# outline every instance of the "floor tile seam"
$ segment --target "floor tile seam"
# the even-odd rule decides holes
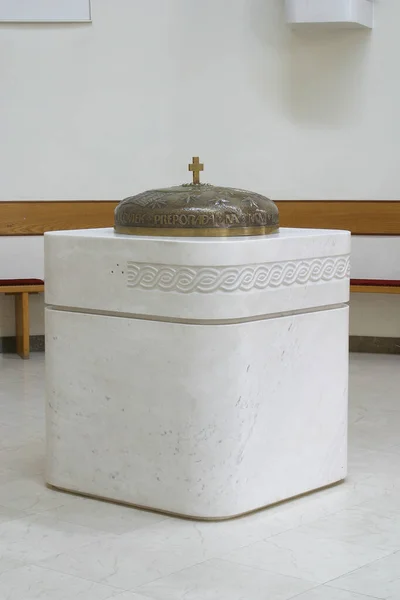
[[[28,567],[37,566],[32,563],[28,561],[23,564],[17,566],[7,570],[0,573],[0,583],[1,581],[2,576],[8,573],[13,572],[24,569]],[[8,558],[7,556],[3,555],[3,558]],[[13,560],[17,560],[19,559],[15,559]]]
[[[141,588],[146,586],[155,582],[180,573],[186,570],[206,563],[215,560],[221,560],[225,562],[229,562],[231,564],[236,564],[231,561],[228,561],[222,558],[226,553],[220,555],[211,555],[204,559],[194,563],[190,565],[187,565],[170,573],[167,575],[162,575],[149,582],[146,583],[128,590],[128,591],[138,593],[139,591],[142,595],[146,595],[141,590]],[[240,549],[241,549],[247,546],[241,546],[228,551],[229,552]],[[262,569],[255,569],[261,571],[261,570]],[[242,566],[247,566],[246,564]]]
[[[14,511],[21,513],[14,517],[3,519],[0,520],[0,526],[7,523],[17,520],[22,520],[26,518],[28,516],[33,516],[31,515],[33,514],[29,515],[24,511],[18,510],[20,509],[15,509],[9,506],[1,505],[0,506],[0,511],[1,509],[8,510],[16,510]],[[4,484],[0,484],[0,492],[1,490],[1,486]]]
[[[400,550],[395,550],[387,548],[377,545],[372,546],[353,542],[344,540],[338,540],[327,537],[318,537],[314,536],[313,535],[314,539],[310,539],[311,542],[319,541],[332,544],[333,542],[338,543],[354,548],[367,550],[373,550],[380,551],[386,553],[378,559],[373,559],[373,561],[382,559],[392,555],[398,553]],[[260,540],[273,545],[277,548],[285,549],[289,551],[293,551],[289,546],[276,543],[272,542],[274,538],[287,533],[295,532],[296,529],[302,529],[299,527],[287,532],[282,532],[282,534],[277,534],[267,539]],[[251,543],[246,547],[253,545]],[[306,531],[303,535],[307,535]],[[307,528],[307,525],[303,526]],[[302,534],[301,530],[299,533]]]
[[[176,575],[194,567],[216,560],[228,563],[234,566],[238,566],[238,564],[243,567],[262,573],[266,573],[297,580],[303,582],[309,583],[314,585],[310,589],[320,586],[319,583],[295,577],[280,574],[273,571],[267,571],[267,570],[240,563],[236,563],[230,560],[224,558],[220,555],[216,556],[211,556],[199,562],[181,568],[168,574],[158,577],[151,581],[132,588],[126,591],[139,594],[148,597],[152,600],[154,597],[147,592],[143,592],[143,588],[156,582],[167,578],[171,576]],[[291,598],[286,599],[291,600]]]
[[[382,512],[380,509],[376,510],[371,508],[371,512],[373,510],[374,514],[380,515],[384,514],[384,516],[390,515],[393,513],[397,513],[398,518],[400,518],[400,496],[399,494],[395,494],[395,496],[399,496],[399,507],[397,510],[393,509],[382,510]],[[368,504],[375,501],[379,501],[382,497],[382,495],[379,495],[379,496],[372,498],[361,503],[353,507],[354,508],[369,509]],[[391,494],[386,495],[391,497]],[[399,545],[399,549],[400,551],[400,547]]]
[[[326,541],[334,542],[333,541],[351,544],[365,548],[366,550],[370,549],[371,550],[379,550],[384,551],[389,553],[387,555],[375,560],[380,560],[387,557],[397,553],[400,552],[400,539],[399,542],[399,546],[395,547],[382,544],[370,544],[354,542],[342,539],[338,539],[330,537],[316,538],[319,539],[323,539]],[[388,519],[392,520],[389,516],[385,515],[381,515]],[[315,529],[312,526],[311,529]],[[400,514],[399,517],[400,520]]]
[[[50,508],[30,515],[31,516],[43,517],[44,516],[53,519],[59,523],[80,528],[84,528],[90,532],[91,532],[97,536],[92,540],[88,543],[90,544],[94,543],[100,539],[105,539],[101,538],[99,534],[106,536],[112,536],[117,537],[122,534],[113,533],[105,530],[92,527],[71,521],[69,521],[62,519],[55,515],[50,513],[58,508],[63,508],[61,507]]]
[[[79,545],[78,546],[70,547],[66,550],[62,550],[58,552],[50,554],[45,555],[40,558],[27,559],[15,558],[14,554],[7,556],[7,552],[2,555],[6,558],[8,558],[23,562],[27,565],[38,567],[73,576],[75,576],[71,574],[48,566],[42,563],[49,561],[69,552],[70,553],[74,553],[89,544],[85,543],[83,546]]]
[[[309,521],[301,523],[300,525],[295,525],[294,527],[290,527],[272,535],[264,538],[261,538],[260,541],[268,541],[275,537],[285,533],[288,533],[294,531],[303,527],[312,527],[313,524],[319,521],[324,520],[345,511],[358,507],[363,502],[354,504],[352,504],[344,508],[343,507],[336,510],[330,511],[323,515]],[[323,538],[328,540],[329,542],[329,538]]]
[[[345,508],[341,508],[336,511],[327,513],[321,517],[318,517],[314,520],[309,521],[281,531],[279,533],[275,533],[268,537],[260,539],[259,541],[269,541],[278,536],[287,533],[293,532],[298,529],[300,529],[304,527],[308,527],[312,528],[313,524],[319,521],[321,521],[336,515],[342,512],[355,508],[359,506],[359,504],[355,504]],[[327,541],[331,541],[330,538],[319,538]]]
[[[318,591],[319,588],[323,589],[324,588],[328,588],[335,591],[339,590],[348,592],[348,590],[342,590],[339,588],[335,588],[326,584],[319,584],[317,588],[313,588],[311,589],[316,589]],[[348,593],[353,593],[362,597],[360,598],[367,598],[371,600],[384,600],[386,599],[379,598],[372,596],[364,594],[358,594],[358,592],[350,592]],[[296,595],[292,597],[286,600],[296,600],[296,598],[301,598],[302,594],[303,595],[308,592],[302,592]]]
[[[213,556],[192,565],[184,567],[166,575],[162,575],[137,587],[133,588],[127,591],[137,594],[140,594],[152,600],[156,600],[154,596],[143,590],[146,586],[162,580],[197,566],[202,565],[213,560],[220,560],[235,566],[239,564],[218,556]],[[300,579],[299,577],[293,577],[290,575],[282,575],[281,573],[277,573],[273,571],[269,571],[248,565],[246,565],[239,563],[240,566],[257,571],[260,573],[267,573],[270,575],[277,575],[280,577],[285,577],[289,579],[295,579],[304,583],[308,583],[313,584],[307,591],[320,587],[321,584],[316,582],[304,579]],[[292,600],[292,597],[286,599],[288,600]],[[304,590],[300,593],[304,594]]]
[[[349,592],[348,589],[332,585],[331,584],[340,579],[348,576],[367,567],[371,566],[377,562],[384,560],[393,556],[399,553],[399,550],[396,550],[383,557],[375,559],[369,562],[364,565],[349,571],[338,577],[336,577],[328,581],[323,585],[325,585],[334,589],[338,589]],[[378,598],[378,600],[382,600],[382,598]],[[374,595],[371,597],[375,599]],[[379,548],[378,546],[374,548]],[[358,593],[357,591],[353,593]]]
[[[140,588],[136,587],[125,591],[127,591],[133,594],[139,594],[139,595],[149,599],[150,600],[158,600],[157,598],[145,591],[141,591]],[[141,586],[142,587],[149,585],[159,580],[170,576],[180,572],[181,571],[177,571],[163,577],[159,578],[156,579]],[[113,596],[111,599],[105,599],[108,600],[114,600]],[[118,600],[118,596],[116,596],[115,600]],[[201,564],[203,563],[198,563]]]
[[[355,505],[350,506],[352,507],[343,508],[336,512],[335,513],[324,516],[308,524],[303,526],[311,527],[310,528],[312,529],[316,528],[317,530],[316,524],[320,522],[323,522],[330,518],[334,516],[340,515],[341,513],[345,513],[351,511],[352,511],[357,508],[361,508],[364,510],[362,506],[359,505],[362,503]],[[332,538],[324,538],[329,540]],[[397,550],[393,550],[394,553]],[[375,547],[377,546],[373,546],[371,547]],[[400,550],[400,545],[399,548]]]
[[[374,600],[387,600],[376,596],[371,596],[371,595],[355,591],[342,588],[335,587],[329,584],[324,584],[324,586],[334,590],[338,590],[360,595],[362,597],[366,596],[364,597]]]
[[[123,596],[126,596],[127,593],[136,595],[137,593],[133,590],[123,590],[122,592],[118,592],[117,594],[106,598],[105,600],[117,600]],[[148,596],[144,594],[142,594],[140,595],[144,598],[145,597],[149,600],[157,600],[156,598]]]
[[[218,560],[229,563],[233,565],[245,567],[251,569],[255,571],[262,572],[281,577],[299,581],[302,582],[313,585],[308,589],[312,589],[324,584],[321,582],[313,581],[309,579],[305,579],[301,577],[286,574],[257,566],[257,567],[247,564],[231,560],[227,558],[218,558]]]
[[[19,562],[20,564],[7,569],[3,571],[0,571],[0,581],[3,574],[4,574],[29,566],[35,566],[30,562],[12,558],[2,555],[2,558],[5,558],[11,560],[15,560],[15,562]]]
[[[304,527],[312,527],[313,524],[319,521],[324,520],[328,518],[336,515],[342,512],[356,508],[361,507],[363,503],[365,503],[375,499],[375,497],[361,502],[356,502],[355,504],[351,504],[347,507],[338,509],[331,512],[328,512],[322,516],[316,518],[306,522],[304,522],[299,525],[291,526],[287,529],[283,529],[277,533],[273,533],[272,535],[266,537],[262,537],[242,547],[243,548],[249,546],[253,543],[260,541],[269,541],[276,537],[285,533],[293,532],[297,529]],[[325,540],[330,542],[330,538],[320,538]]]
[[[377,508],[369,508],[368,506],[359,505],[353,508],[357,508],[361,510],[363,514],[367,513],[371,516],[375,516],[384,519],[393,521],[394,519],[400,521],[400,506],[398,511],[394,511],[399,513],[397,515],[393,514],[393,511]],[[399,547],[394,551],[400,551],[400,540],[399,542]],[[374,498],[370,500],[373,501],[378,498]],[[370,501],[366,501],[366,503]]]
[[[60,522],[70,525],[87,528],[96,533],[100,533],[108,536],[112,536],[116,539],[125,535],[129,535],[147,528],[152,527],[166,521],[168,521],[168,517],[161,519],[160,520],[150,524],[144,524],[143,526],[135,527],[134,529],[126,530],[122,532],[118,533],[112,532],[108,530],[93,527],[81,524],[71,520],[67,520],[58,516],[54,514],[47,514],[62,508],[67,505],[64,504],[57,507],[52,507],[39,512],[33,514],[40,515],[46,515],[55,519]],[[93,540],[89,543],[94,543],[98,540]],[[113,504],[111,506],[119,506]],[[83,496],[78,498],[84,498]]]
[[[378,448],[374,451],[377,452],[379,454],[389,454],[394,457],[399,457],[399,452],[391,451],[391,448],[399,448],[399,450],[400,452],[400,445],[390,445],[388,449],[383,450],[380,448]]]
[[[340,512],[344,512],[348,510],[352,510],[364,507],[362,506],[368,502],[372,501],[376,498],[374,497],[367,500],[357,503],[349,505],[347,508],[341,510],[330,515],[327,515],[327,517],[334,516],[340,513]],[[329,538],[323,538],[326,539],[331,539]]]
[[[65,571],[62,571],[52,567],[46,566],[39,563],[50,559],[59,556],[62,552],[47,558],[42,561],[31,561],[24,566],[32,566],[40,569],[44,571],[48,571],[76,579],[88,583],[99,585],[103,585],[109,587],[112,591],[114,590],[119,593],[123,593],[129,591],[134,591],[129,589],[118,587],[112,584],[106,583],[103,579],[99,580],[95,580],[86,578],[76,574],[69,573]]]
[[[377,477],[382,477],[382,480],[378,483],[374,484],[376,495],[381,496],[386,494],[389,492],[396,491],[400,493],[400,473],[395,475],[388,473],[389,474],[382,473],[380,469],[374,469],[374,471],[360,471],[352,480],[354,486],[360,486],[373,483],[371,482],[376,480]],[[382,481],[387,483],[392,487],[382,488]],[[398,462],[400,454],[396,453],[392,455],[395,456]],[[360,449],[365,450],[365,447]]]
[[[387,551],[388,553],[365,563],[332,579],[316,582],[318,586],[328,585],[330,583],[355,571],[369,566],[377,561],[385,559],[397,553],[397,551],[394,552],[388,551],[382,548],[367,546],[362,546],[358,544],[358,546],[369,550],[373,549]],[[279,575],[293,578],[308,582],[312,582],[311,580],[281,572],[282,571],[271,571],[270,569],[262,567],[252,567],[260,570]],[[230,562],[244,566],[251,567],[248,563],[242,562],[239,560],[234,561],[234,560],[227,558],[226,559],[224,554],[221,560],[228,562]],[[294,552],[292,549],[286,546],[280,546],[276,545],[277,548],[281,548],[290,552]],[[347,542],[340,542],[344,544],[355,545]],[[324,541],[330,542],[331,540],[325,538]]]
[[[57,507],[46,508],[40,509],[28,507],[23,509],[16,509],[11,506],[0,505],[0,509],[5,508],[3,509],[10,510],[14,510],[21,513],[17,518],[18,519],[24,520],[35,516],[39,517],[40,516],[52,516],[46,514],[48,511],[56,509]],[[0,525],[5,522],[4,521],[0,521]],[[11,480],[11,484],[16,480]],[[1,491],[1,485],[0,487],[0,493]],[[9,520],[15,520],[14,518]]]
[[[145,583],[138,586],[135,586],[126,591],[135,593],[139,593],[152,599],[154,597],[147,594],[149,593],[145,593],[140,589],[146,586],[166,578],[180,573],[186,570],[206,563],[213,560],[222,560],[218,557],[209,557],[205,559],[195,563],[191,565],[187,565],[170,573],[166,575],[162,575],[150,581]]]
[[[98,581],[77,576],[58,569],[54,567],[44,566],[43,563],[50,560],[55,559],[64,554],[76,552],[104,540],[105,539],[96,535],[96,538],[63,551],[48,555],[40,560],[29,561],[29,564],[56,572],[62,574],[74,576],[83,580],[95,583],[102,583],[111,587],[116,587],[110,584],[109,584],[103,579]],[[111,541],[118,541],[122,536],[131,533],[138,530],[132,530],[132,532],[125,532],[120,534],[116,534],[93,529],[94,528],[88,528],[96,534],[103,534],[106,533],[109,537]],[[59,522],[69,525],[74,525],[80,527],[85,527],[72,522],[63,521],[53,516],[52,518]],[[134,591],[133,589],[115,588],[119,591]],[[43,512],[38,515],[29,515],[32,516],[43,516]],[[169,519],[167,518],[162,520],[165,521]],[[210,557],[204,560],[210,560]]]
[[[385,450],[386,451],[378,450],[374,450],[375,453],[380,455],[379,458],[383,462],[391,462],[392,460],[399,459],[399,456],[400,452],[393,452]],[[371,471],[360,471],[359,473],[361,474],[366,473],[371,473]],[[373,475],[379,473],[379,469],[376,469],[375,472],[372,472]],[[400,481],[400,473],[398,476]],[[364,450],[364,447],[359,449]]]
[[[55,559],[64,554],[70,553],[74,553],[79,550],[85,549],[85,548],[105,539],[97,535],[96,538],[89,541],[86,541],[76,546],[70,547],[66,550],[61,550],[61,551],[46,555],[45,557],[38,560],[30,561],[31,565],[39,566],[44,568],[48,568],[57,572],[63,573],[63,571],[58,571],[58,569],[53,569],[49,567],[43,565],[43,563],[50,560]],[[104,532],[95,531],[96,534],[102,533]],[[111,537],[114,534],[110,534]],[[118,536],[114,536],[115,538]]]

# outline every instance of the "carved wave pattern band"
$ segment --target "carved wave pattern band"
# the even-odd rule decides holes
[[[344,279],[350,277],[350,256],[339,256],[332,258],[317,258],[313,259],[254,265],[221,267],[194,267],[137,263],[129,260],[127,267],[128,287],[146,290],[158,290],[168,292],[191,293],[195,292],[202,293],[248,291],[324,282]]]

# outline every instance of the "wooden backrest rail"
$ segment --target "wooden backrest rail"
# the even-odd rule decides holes
[[[276,201],[280,212],[281,226],[286,227],[339,229],[349,230],[355,235],[400,235],[400,201],[288,201]],[[15,201],[13,202],[0,202],[0,235],[41,235],[46,231],[112,227],[114,210],[118,203],[114,201]]]

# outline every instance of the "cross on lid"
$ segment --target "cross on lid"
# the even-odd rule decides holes
[[[199,157],[193,157],[192,159],[192,163],[188,165],[188,170],[193,173],[193,184],[200,184],[200,172],[204,170],[204,164],[203,164],[199,162]]]

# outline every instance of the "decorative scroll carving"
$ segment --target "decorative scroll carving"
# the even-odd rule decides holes
[[[127,269],[128,287],[169,292],[190,293],[205,293],[222,292],[229,293],[238,291],[245,292],[313,283],[325,282],[343,279],[350,276],[350,256],[340,256],[336,257],[318,258],[254,265],[246,265],[222,267],[186,266],[137,263],[129,260]]]

